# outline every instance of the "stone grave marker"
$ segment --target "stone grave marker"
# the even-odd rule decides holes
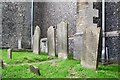
[[[3,67],[7,67],[8,66],[7,63],[3,63]]]
[[[2,58],[1,60],[0,58],[0,66],[3,68],[4,67],[3,62]]]
[[[7,63],[4,63],[2,59],[0,59],[0,67],[4,68],[5,67],[7,66]]]
[[[46,52],[47,54],[48,50],[48,43],[47,38],[41,38],[40,43],[40,51],[42,52]]]
[[[68,57],[68,24],[66,22],[62,22],[58,24],[57,23],[56,35],[57,39],[56,37],[57,41],[56,44],[57,42],[57,50],[58,58],[67,59]]]
[[[30,66],[30,71],[38,75],[40,75],[40,71],[38,67],[31,65]]]
[[[92,2],[89,2],[89,0],[88,1],[86,0],[80,0],[82,1],[78,1],[77,5],[77,9],[76,22],[76,32],[74,36],[74,43],[75,45],[73,54],[75,55],[73,55],[74,59],[75,59],[79,60],[81,56],[81,54],[84,54],[83,51],[82,47],[83,49],[84,38],[83,40],[83,35],[86,29],[86,27],[91,27],[92,26],[96,27],[98,26],[94,25],[93,20],[94,22],[93,17],[99,17],[99,11],[97,9],[93,8],[93,2],[96,2],[98,0],[92,0],[94,1],[90,0]]]
[[[12,50],[10,49],[7,50],[7,55],[9,59],[12,59]]]
[[[18,38],[18,49],[22,49],[22,42],[21,44],[22,40],[22,37]]]
[[[85,33],[83,37],[84,39],[83,48],[82,48],[83,50],[83,54],[81,56],[81,65],[84,67],[93,69],[97,69],[98,65],[98,48],[99,42],[100,28],[94,27],[90,27],[86,28],[86,29]]]
[[[39,26],[36,26],[33,38],[33,53],[35,54],[39,54],[40,52],[40,38],[41,32]]]
[[[47,33],[48,43],[48,54],[51,56],[55,56],[55,28],[54,30],[53,26],[50,26],[48,29]]]
[[[82,50],[83,52],[82,46],[83,48],[83,33],[82,32],[80,33],[76,33],[74,36],[74,45],[73,58],[77,60],[80,60],[81,56],[82,52],[83,54]]]

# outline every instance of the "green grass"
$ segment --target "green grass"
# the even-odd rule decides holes
[[[40,53],[40,55],[34,54],[31,52],[12,52],[12,59],[8,59],[7,56],[7,51],[5,50],[0,50],[2,53],[0,53],[1,56],[2,54],[3,61],[8,64],[12,64],[10,65],[15,64],[28,63],[39,62],[49,60],[56,58],[55,57],[51,57],[46,54],[48,53]]]
[[[75,60],[59,60],[61,61],[53,62],[48,62],[39,64],[35,64],[35,66],[39,67],[41,75],[39,76],[35,74],[30,72],[29,67],[29,65],[15,66],[8,66],[8,67],[3,69],[2,72],[3,78],[118,78],[118,65],[115,64],[106,66],[102,65],[100,65],[98,70],[87,69],[82,67],[81,66],[79,61]]]
[[[28,63],[28,61],[32,62],[36,62],[50,59],[53,59],[49,57],[48,58],[47,54],[42,53],[41,55],[37,55],[33,54],[30,52],[13,52],[13,59],[11,60],[6,58],[7,53],[6,55],[6,50],[3,50],[2,53],[3,58],[6,63],[11,64],[3,69],[0,68],[0,72],[2,69],[2,77],[5,78],[118,78],[118,65],[116,64],[106,65],[102,65],[100,64],[98,68],[98,70],[96,70],[84,68],[80,65],[80,61],[76,60],[69,59],[65,60],[59,60],[55,62],[51,62],[39,63],[33,64],[36,66],[40,69],[40,71],[41,75],[39,76],[31,72],[30,73],[29,66],[30,65],[24,64],[25,65],[20,65],[22,62],[22,64],[24,63]],[[13,64],[18,64],[19,65],[11,65]],[[17,63],[16,62],[16,61],[20,61]],[[27,59],[27,60],[25,59],[26,57]],[[120,65],[119,68],[120,70]],[[30,61],[31,60],[33,61]],[[120,76],[120,73],[119,74]]]

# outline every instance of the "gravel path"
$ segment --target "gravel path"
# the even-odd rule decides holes
[[[7,66],[14,66],[27,65],[31,65],[36,64],[40,64],[48,62],[55,62],[60,60],[62,59],[55,59],[51,60],[43,61],[40,62],[28,63],[16,64],[10,64]]]

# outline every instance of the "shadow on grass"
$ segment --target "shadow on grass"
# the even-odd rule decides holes
[[[98,66],[98,71],[102,70],[107,71],[114,72],[118,72],[119,68],[118,70],[119,67],[115,65],[111,64],[112,65],[102,65],[100,64],[99,68]]]

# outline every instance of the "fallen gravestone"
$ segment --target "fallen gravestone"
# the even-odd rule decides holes
[[[50,26],[48,29],[47,33],[48,43],[48,55],[53,56],[55,56],[55,28],[54,30],[53,26]]]
[[[9,59],[12,59],[12,50],[10,49],[7,50],[7,55]]]
[[[56,44],[57,42],[57,50],[58,58],[67,59],[68,57],[68,24],[66,22],[62,22],[58,24],[57,23],[56,35],[57,39],[56,37],[57,41]]]
[[[86,27],[86,31],[83,37],[84,38],[83,49],[82,47],[83,51],[83,54],[81,56],[81,65],[84,67],[93,69],[97,69],[98,65],[98,50],[99,40],[100,28],[94,27],[88,27],[87,29]]]
[[[30,66],[30,71],[38,75],[40,75],[40,71],[38,67],[31,65]]]
[[[35,33],[34,31],[33,44],[33,53],[38,54],[40,53],[40,36],[41,32],[39,26],[36,26]]]

